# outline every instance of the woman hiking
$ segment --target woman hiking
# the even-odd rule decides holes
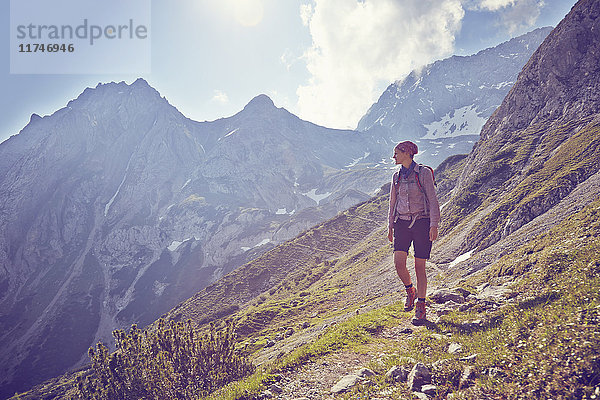
[[[398,144],[394,149],[394,158],[396,165],[402,165],[401,169],[394,174],[390,191],[390,200],[388,224],[388,240],[393,241],[394,253],[394,263],[398,276],[405,285],[407,296],[405,307],[405,311],[411,311],[416,305],[414,323],[424,323],[426,319],[426,305],[425,300],[427,289],[426,260],[429,259],[432,243],[438,237],[438,226],[440,219],[440,210],[431,169],[417,164],[413,159],[418,152],[418,146],[410,141],[405,141]],[[412,242],[414,251],[417,288],[414,287],[407,266],[408,250]]]

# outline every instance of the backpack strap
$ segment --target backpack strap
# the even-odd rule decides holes
[[[431,167],[426,166],[422,164],[418,164],[418,171],[415,167],[415,173],[417,185],[423,194],[424,196],[424,204],[426,212],[429,214],[430,209],[429,205],[429,201],[426,193],[422,186],[420,178],[420,172],[422,168],[428,168],[432,170]],[[433,172],[432,171],[432,176],[433,176]]]

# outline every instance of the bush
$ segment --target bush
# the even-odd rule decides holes
[[[122,330],[113,331],[117,349],[112,355],[102,343],[98,343],[96,348],[90,348],[89,353],[92,363],[92,372],[86,379],[79,378],[76,398],[81,399],[115,400],[142,399],[197,399],[208,395],[219,388],[233,381],[240,379],[253,372],[253,366],[246,358],[235,351],[235,341],[234,324],[228,323],[219,329],[212,323],[208,333],[200,335],[194,331],[190,319],[187,323],[170,321],[168,323],[161,319],[155,329],[142,331],[134,324],[128,334]]]

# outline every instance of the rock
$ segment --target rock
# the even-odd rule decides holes
[[[262,392],[260,396],[261,399],[270,399],[274,397],[273,393],[271,391],[267,390],[266,390]]]
[[[285,333],[285,336],[288,337],[292,336],[295,332],[293,328],[288,328]]]
[[[451,360],[447,359],[442,359],[437,361],[432,364],[432,368],[435,370],[439,370],[443,369],[445,365],[451,363]]]
[[[386,381],[398,382],[406,382],[408,378],[409,371],[403,367],[399,366],[393,366],[386,372],[385,377]]]
[[[412,391],[420,391],[422,386],[431,383],[431,373],[428,367],[427,367],[422,363],[418,362],[413,368],[409,374],[407,383],[409,387]]]
[[[437,386],[430,384],[426,384],[428,385],[423,385],[421,389],[421,392],[424,393],[429,396],[435,396],[437,393]]]
[[[357,376],[364,378],[368,377],[375,376],[375,373],[371,370],[367,368],[360,368],[356,373]]]
[[[310,327],[310,323],[308,321],[304,321],[302,324],[302,329],[306,329]]]
[[[451,343],[447,351],[451,354],[456,354],[463,351],[463,347],[461,344],[455,343]]]
[[[448,314],[452,311],[460,308],[462,305],[454,301],[450,300],[441,305],[437,305],[437,307],[432,307],[433,311],[435,311],[439,317],[440,316],[446,315]]]
[[[483,325],[483,321],[481,320],[473,320],[475,321],[465,322],[461,324],[460,323],[460,328],[464,330],[470,331],[478,329],[482,327]]]
[[[513,291],[505,286],[492,286],[488,285],[488,286],[483,287],[481,291],[475,297],[480,300],[489,300],[497,302],[504,302],[509,294]]]
[[[352,374],[343,377],[330,389],[333,394],[343,393],[349,391],[353,387],[359,382],[361,378],[358,375]]]
[[[465,357],[460,358],[459,361],[463,361],[470,362],[474,361],[478,355],[479,354],[472,354],[472,355]]]
[[[486,374],[491,378],[498,378],[502,376],[503,374],[502,370],[498,368],[492,367],[487,369]]]
[[[464,370],[460,378],[459,385],[460,388],[464,388],[470,386],[474,381],[476,377],[476,371],[474,367],[473,366],[469,366],[464,369]]]
[[[272,384],[269,389],[272,393],[276,393],[279,394],[283,393],[283,388],[275,384]]]
[[[267,347],[273,347],[275,344],[275,342],[269,339],[266,343],[265,346],[265,347],[269,348]]]
[[[460,304],[465,303],[465,299],[463,295],[454,291],[450,291],[449,289],[439,289],[429,296],[432,300],[439,304],[448,303],[446,302],[452,301]]]
[[[467,298],[471,293],[470,291],[461,287],[457,287],[452,290],[459,293],[465,298]]]
[[[429,398],[425,393],[419,392],[413,392],[413,395],[419,399],[420,400],[428,400]]]

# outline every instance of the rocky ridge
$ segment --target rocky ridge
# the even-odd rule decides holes
[[[476,141],[483,125],[501,103],[516,80],[519,72],[535,50],[552,29],[548,27],[538,29],[492,48],[486,49],[470,56],[454,56],[426,66],[421,70],[411,72],[407,77],[392,84],[387,88],[359,122],[357,130],[371,132],[378,139],[390,144],[405,140],[416,140],[420,147],[419,161],[435,167],[451,154],[465,154],[469,152]]]

